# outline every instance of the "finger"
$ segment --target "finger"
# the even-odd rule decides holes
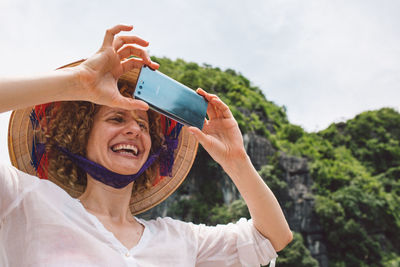
[[[199,88],[196,92],[197,92],[201,95],[204,96],[215,109],[215,114],[217,114],[217,116],[222,115],[223,118],[229,118],[232,116],[233,118],[233,116],[229,108],[218,96],[214,94],[210,94],[203,90],[204,89]]]
[[[140,68],[145,64],[142,59],[138,58],[130,58],[126,60],[125,59],[122,63],[121,61],[122,70],[123,68],[123,73],[125,73],[131,70],[136,68],[136,69]]]
[[[219,112],[222,116],[224,118],[229,118],[233,117],[233,116],[229,108],[221,99],[217,98],[214,98],[210,101],[212,105],[216,107],[217,112]]]
[[[218,113],[215,106],[210,102],[209,103],[207,109],[207,114],[210,120],[217,118],[218,118]]]
[[[214,106],[210,104],[209,104],[207,108],[207,114],[210,120],[214,119],[218,117],[218,114]]]
[[[213,105],[209,104],[207,107],[207,114],[210,120],[211,119],[212,119],[217,117],[217,113],[215,107]],[[207,99],[205,96],[205,94],[207,94],[203,89],[199,88],[196,91],[197,93]],[[209,102],[208,99],[207,101]]]
[[[147,111],[149,108],[148,104],[143,101],[135,99],[128,97],[123,97],[121,94],[112,104],[113,107],[117,107],[122,108],[128,110],[133,110],[137,109]]]
[[[218,98],[218,96],[214,94],[210,94],[205,91],[204,89],[200,88],[199,87],[196,91],[197,93],[201,95],[207,99],[207,101],[211,101],[214,98]]]
[[[144,49],[130,45],[126,45],[119,50],[118,49],[118,54],[121,60],[127,58],[131,56],[136,56],[141,58],[145,64],[150,65],[151,65],[152,62],[149,55],[148,54]]]
[[[123,45],[128,44],[137,44],[141,46],[145,47],[149,45],[149,42],[148,42],[144,40],[139,37],[135,36],[119,36],[117,37],[116,37],[113,43],[114,48],[116,51],[120,49]]]
[[[127,59],[120,63],[123,69],[123,73],[124,73],[131,70],[135,68],[141,68],[146,63],[140,58],[136,58],[132,57],[132,58]],[[159,68],[159,64],[154,62],[151,62],[151,64],[147,64],[153,69],[157,69]]]
[[[106,30],[106,32],[103,43],[102,47],[110,46],[113,44],[114,38],[115,35],[122,31],[130,31],[134,28],[133,27],[132,25],[126,25],[120,24]]]
[[[201,130],[196,127],[191,127],[193,126],[189,127],[188,128],[189,133],[193,134],[195,137],[204,148],[210,147],[211,145],[211,141],[208,139],[206,134],[201,131]]]
[[[209,118],[209,119],[213,119],[218,117],[218,113],[214,105],[209,104],[207,108],[207,114]],[[209,103],[212,98],[209,94],[202,89],[200,88],[199,87],[196,91],[198,94],[202,96],[203,96]]]

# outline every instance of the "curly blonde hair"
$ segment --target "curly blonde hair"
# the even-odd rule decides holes
[[[101,106],[99,105],[84,101],[70,101],[68,102],[62,102],[50,111],[50,118],[48,126],[45,130],[46,150],[48,153],[48,172],[50,177],[57,177],[58,181],[73,188],[81,187],[85,188],[87,183],[87,176],[86,172],[73,163],[65,154],[57,148],[62,147],[75,154],[86,157],[86,149],[90,132],[92,128],[95,114],[98,112]],[[152,147],[151,145],[150,155],[159,150],[164,140],[160,124],[160,115],[149,109],[148,114]],[[159,163],[157,159],[135,182],[133,188],[133,192],[139,192],[150,187],[159,174]],[[120,81],[117,83],[121,93],[126,96],[131,96],[134,89],[128,82]]]

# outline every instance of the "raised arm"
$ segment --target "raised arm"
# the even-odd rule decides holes
[[[249,209],[255,227],[264,236],[269,239],[276,251],[282,250],[292,239],[292,234],[279,204],[272,192],[259,175],[248,156],[244,148],[242,136],[237,123],[227,105],[220,100],[216,95],[207,94],[202,88],[196,91],[209,101],[209,106],[207,112],[209,118],[206,122],[202,131],[194,127],[188,128],[196,137],[201,144],[215,161],[219,163],[235,184],[246,203]]]
[[[82,100],[89,101],[104,105],[121,107],[128,109],[148,109],[148,105],[141,101],[121,96],[117,87],[117,80],[124,73],[134,68],[138,68],[144,64],[148,65],[155,69],[158,69],[158,64],[151,61],[147,53],[143,48],[147,46],[148,42],[136,36],[114,36],[123,31],[131,31],[134,27],[125,25],[117,25],[107,30],[101,47],[98,52],[78,66],[74,67],[61,69],[44,74],[32,77],[24,77],[8,79],[0,79],[0,112],[18,109],[33,105],[56,101],[75,100]]]

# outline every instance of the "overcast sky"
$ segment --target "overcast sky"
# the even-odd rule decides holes
[[[213,0],[152,1],[120,0],[97,1],[91,0],[80,1],[66,0],[0,0],[0,76],[12,76],[27,75],[49,71],[67,63],[90,56],[97,50],[101,43],[105,29],[119,23],[134,24],[134,33],[150,41],[149,52],[153,55],[209,64],[223,68],[232,68],[241,73],[262,89],[267,99],[287,108],[290,122],[301,126],[308,131],[324,129],[331,123],[348,119],[363,111],[389,106],[398,109],[400,92],[400,1],[345,0],[325,1],[263,0],[257,1]],[[0,160],[8,160],[6,140],[9,113],[0,114]]]

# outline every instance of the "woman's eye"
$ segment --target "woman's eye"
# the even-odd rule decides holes
[[[144,130],[147,130],[148,129],[147,124],[142,122],[138,122],[139,127]]]
[[[121,117],[113,117],[109,120],[114,121],[119,123],[123,122],[123,118]]]

